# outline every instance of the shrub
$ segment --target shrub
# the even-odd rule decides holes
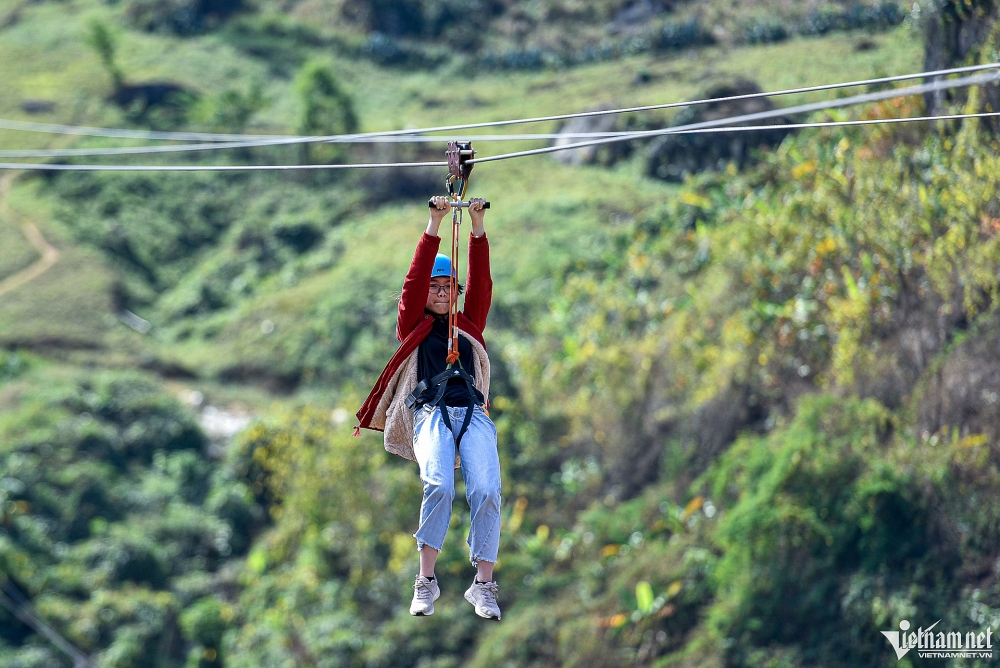
[[[228,621],[232,619],[231,610],[227,611],[228,606],[214,597],[205,597],[196,601],[180,613],[178,619],[181,630],[185,638],[204,647],[213,648],[218,648],[221,643],[223,634],[228,626]]]
[[[743,30],[742,40],[750,44],[765,43],[773,43],[783,41],[790,36],[788,28],[781,22],[775,19],[760,19],[749,24]]]
[[[128,0],[125,9],[127,20],[133,25],[146,31],[163,31],[185,36],[201,33],[216,28],[227,18],[245,8],[244,0]]]
[[[709,31],[703,27],[696,17],[683,22],[667,21],[653,40],[653,44],[656,49],[664,51],[669,50],[677,50],[714,43],[714,39]]]
[[[270,101],[264,96],[263,85],[259,82],[253,82],[245,92],[233,89],[227,89],[214,96],[204,98],[194,107],[192,117],[215,131],[239,134],[243,132],[254,115],[268,106]]]
[[[307,58],[310,49],[326,46],[327,42],[319,32],[312,26],[294,21],[280,14],[267,13],[235,17],[221,32],[221,37],[229,44],[250,56],[264,60],[272,71],[283,76],[291,74],[300,67]]]
[[[28,356],[20,352],[11,352],[0,350],[0,382],[16,378],[26,372],[30,366],[30,362]]]

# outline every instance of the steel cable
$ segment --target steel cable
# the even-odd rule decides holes
[[[219,149],[226,147],[224,143],[241,142],[243,146],[266,145],[333,142],[338,143],[362,142],[381,137],[395,137],[532,123],[692,106],[704,104],[788,95],[869,85],[875,85],[919,78],[931,78],[1000,68],[1000,63],[984,64],[860,80],[722,97],[603,110],[598,110],[534,117],[413,129],[309,137],[305,136],[229,134],[180,132],[140,131],[37,123],[0,119],[0,129],[84,136],[154,140],[195,141],[220,143]]]
[[[483,163],[550,153],[637,139],[673,134],[680,132],[713,128],[739,122],[762,120],[795,114],[838,108],[966,86],[992,82],[1000,78],[1000,72],[981,74],[953,80],[947,80],[900,89],[869,93],[828,101],[807,104],[706,121],[664,129],[636,132],[629,135],[591,140],[580,142],[478,158],[468,161],[472,163]]]
[[[753,113],[662,129],[637,132],[580,142],[478,158],[469,162],[489,162],[549,153],[623,141],[674,134],[689,134],[711,130],[736,122],[761,120],[794,114],[837,108],[995,81],[1000,77],[1000,71],[904,88],[882,91],[792,107]],[[366,163],[299,165],[92,165],[21,163],[0,163],[0,169],[19,169],[57,171],[236,171],[371,169],[448,166],[446,161],[398,163]],[[944,120],[993,116],[987,113],[931,116],[903,119],[887,119],[870,122],[844,122],[856,125],[882,123]],[[779,129],[786,126],[795,128],[837,126],[831,122],[808,124],[779,124],[759,126],[744,126],[741,130],[732,129],[728,131],[746,131],[766,129]]]
[[[397,163],[370,163],[331,165],[284,165],[274,166],[214,165],[210,166],[102,165],[31,164],[27,163],[0,163],[0,169],[17,169],[63,171],[249,171],[303,169],[385,169],[399,167],[440,167],[447,166],[447,161],[435,162]],[[879,119],[743,126],[730,126],[684,130],[669,133],[679,135],[761,131],[860,126],[1000,117],[1000,112],[984,112],[979,113]]]

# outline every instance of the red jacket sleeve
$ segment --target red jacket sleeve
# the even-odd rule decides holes
[[[482,332],[485,328],[492,297],[492,282],[490,268],[489,249],[488,238],[484,235],[480,237],[470,237],[466,292],[464,306],[464,313]]]
[[[401,298],[398,307],[398,312],[396,334],[398,340],[402,342],[413,330],[421,320],[426,306],[432,271],[441,240],[440,236],[430,236],[425,231],[418,242],[413,259],[404,281]]]

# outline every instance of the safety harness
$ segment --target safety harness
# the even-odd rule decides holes
[[[464,370],[459,363],[459,367],[453,367],[449,364],[448,368],[440,373],[428,379],[420,381],[406,399],[404,404],[409,408],[414,408],[419,398],[429,387],[437,387],[435,397],[424,405],[440,409],[443,421],[447,429],[451,431],[451,424],[446,405],[443,404],[448,381],[454,378],[460,378],[464,380],[469,392],[469,403],[458,435],[456,439],[456,447],[460,445],[461,440],[468,428],[477,402],[473,377]]]
[[[420,381],[406,399],[404,404],[409,408],[414,408],[424,392],[432,387],[437,388],[434,398],[423,405],[440,409],[445,426],[451,431],[451,424],[444,398],[448,382],[455,378],[463,379],[469,392],[469,402],[462,425],[456,438],[456,448],[469,427],[477,401],[473,377],[463,369],[459,358],[458,331],[458,275],[460,228],[462,220],[462,208],[469,208],[470,202],[462,201],[467,190],[473,163],[467,162],[476,155],[469,142],[449,141],[446,153],[449,169],[446,185],[452,211],[451,275],[450,280],[447,366],[444,371],[428,379]],[[428,207],[435,207],[431,199]],[[489,202],[485,202],[484,208],[489,208]]]

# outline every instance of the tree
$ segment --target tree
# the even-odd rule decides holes
[[[332,70],[328,65],[318,62],[308,62],[300,71],[296,80],[296,90],[302,104],[302,110],[298,129],[300,134],[312,136],[330,135],[357,132],[358,122],[351,96],[342,89]],[[303,144],[303,161],[308,162],[325,162],[337,160],[342,154],[341,148],[333,145],[318,146],[309,144]]]
[[[116,61],[116,54],[118,43],[118,38],[106,24],[98,19],[94,18],[89,22],[85,39],[87,44],[95,51],[112,80],[115,91],[120,90],[124,84],[124,76],[121,69]]]

